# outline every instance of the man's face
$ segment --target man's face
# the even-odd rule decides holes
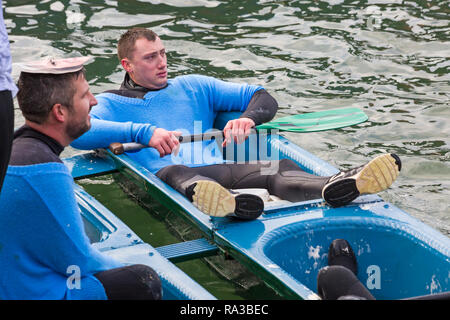
[[[159,89],[165,87],[167,83],[167,59],[164,46],[158,36],[155,41],[150,41],[145,38],[138,39],[135,43],[135,49],[131,58],[126,58],[122,60],[122,64],[129,74],[133,81],[142,86],[151,89]]]
[[[80,75],[74,82],[74,86],[76,90],[73,98],[72,107],[69,112],[69,115],[66,127],[66,133],[70,138],[74,140],[89,130],[91,126],[89,113],[92,107],[97,104],[97,101],[90,91],[89,86],[83,75]]]

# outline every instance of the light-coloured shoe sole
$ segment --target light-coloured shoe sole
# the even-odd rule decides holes
[[[399,175],[398,165],[397,167],[396,160],[389,154],[384,154],[377,157],[371,161],[355,176],[356,184],[358,191],[362,194],[374,194],[389,188]]]
[[[234,196],[225,188],[216,182],[212,181],[205,180],[201,180],[196,182],[196,186],[194,187],[193,204],[201,211],[208,215],[216,217],[223,217],[235,212],[236,202]]]

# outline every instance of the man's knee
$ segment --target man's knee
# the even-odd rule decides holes
[[[160,278],[154,269],[150,267],[145,265],[138,264],[130,266],[130,271],[136,274],[137,282],[137,286],[138,292],[136,292],[137,299],[148,300],[160,300],[162,297],[162,286]]]
[[[318,293],[324,300],[352,300],[356,299],[361,300],[371,300],[375,299],[369,291],[364,286],[350,269],[340,265],[334,265],[322,268],[319,272],[317,281],[318,289]]]
[[[349,281],[353,281],[357,279],[356,277],[351,270],[343,266],[339,265],[335,265],[331,266],[327,266],[319,270],[318,277],[318,281],[321,282],[331,282],[335,283],[339,281],[340,280],[344,280],[343,282],[347,283]]]
[[[106,294],[109,300],[160,300],[162,297],[162,286],[160,278],[154,270],[148,266],[139,264],[107,270],[99,273],[95,275],[103,285]]]
[[[347,294],[348,288],[352,286],[358,280],[351,270],[345,267],[338,265],[331,266],[327,266],[319,270],[317,278],[318,292],[320,296],[324,299],[336,300],[341,296]]]

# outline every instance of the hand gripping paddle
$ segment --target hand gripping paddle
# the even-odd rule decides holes
[[[256,126],[256,131],[264,129],[270,131],[275,130],[279,131],[298,132],[313,132],[336,129],[354,125],[367,121],[368,117],[360,108],[349,107],[347,108],[333,109],[322,111],[306,113],[283,117],[260,125]],[[207,132],[202,134],[182,136],[178,137],[180,143],[211,140],[219,137],[223,137],[223,131],[218,131]],[[108,148],[115,154],[121,154],[127,151],[136,151],[148,147],[138,143],[130,142],[132,143],[112,143]]]

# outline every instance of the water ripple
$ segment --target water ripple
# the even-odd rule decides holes
[[[450,124],[450,77],[449,73],[450,63],[450,8],[447,0],[410,1],[378,0],[277,1],[257,0],[242,1],[172,0],[131,0],[127,1],[73,0],[46,1],[4,0],[6,25],[10,36],[14,64],[13,77],[18,78],[17,63],[47,56],[91,54],[96,59],[88,68],[88,77],[94,93],[117,87],[123,76],[116,54],[116,42],[125,29],[134,26],[148,27],[156,31],[165,42],[168,51],[170,76],[195,73],[205,74],[228,80],[261,84],[275,96],[280,106],[279,116],[349,106],[363,108],[369,116],[369,121],[355,127],[309,134],[286,134],[290,139],[337,166],[346,168],[358,165],[381,152],[396,152],[402,157],[405,167],[399,179],[384,197],[446,233],[450,231]],[[24,122],[17,109],[16,125]],[[64,152],[70,155],[76,151],[69,148]]]

